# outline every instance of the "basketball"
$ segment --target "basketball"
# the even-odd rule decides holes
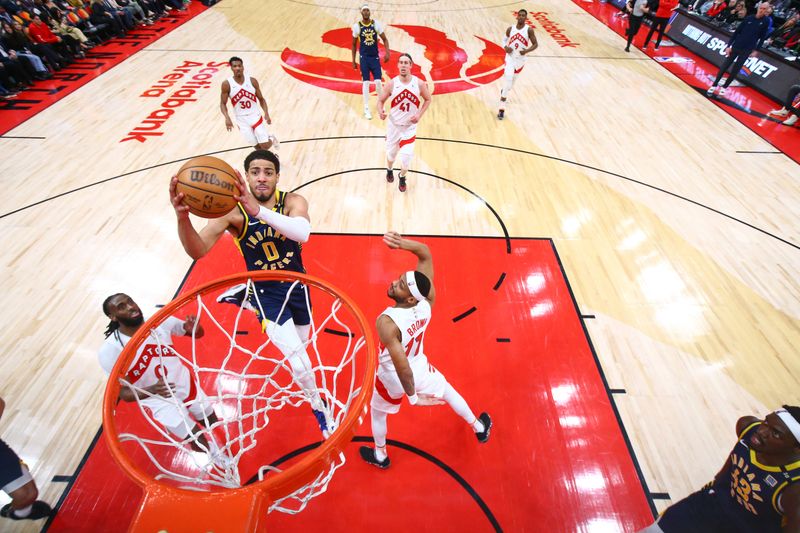
[[[183,203],[188,206],[191,213],[204,218],[217,218],[227,213],[236,206],[236,200],[232,197],[239,192],[236,186],[236,175],[234,169],[224,161],[215,157],[207,156],[200,156],[187,161],[180,169],[177,174],[178,181],[176,189],[178,193],[184,193]]]

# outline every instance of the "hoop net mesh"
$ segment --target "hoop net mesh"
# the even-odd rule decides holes
[[[318,473],[286,494],[271,495],[269,511],[299,513],[311,499],[325,492],[335,472],[346,460],[341,450],[364,415],[367,396],[361,394],[365,383],[371,388],[375,363],[367,354],[368,335],[359,312],[332,289],[313,278],[291,274],[261,274],[258,278],[283,279],[282,287],[287,289],[278,316],[301,299],[312,321],[296,347],[288,350],[277,334],[267,335],[259,319],[267,310],[259,297],[264,286],[254,273],[207,285],[192,295],[170,305],[146,322],[125,348],[114,371],[119,387],[129,390],[137,400],[118,403],[110,414],[122,454],[148,477],[180,489],[211,491],[233,489],[277,477],[312,452],[320,454]],[[349,411],[358,410],[357,420],[350,416],[346,430],[351,432],[344,441],[325,451],[324,443],[342,429]],[[157,396],[146,389],[159,377],[172,385],[165,396]],[[198,317],[190,331],[180,331],[187,316]],[[283,326],[296,330],[291,322]],[[277,282],[268,281],[273,290]]]

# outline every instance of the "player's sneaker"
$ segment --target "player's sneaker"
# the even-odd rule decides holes
[[[359,448],[359,452],[363,460],[368,463],[382,469],[387,469],[390,465],[390,460],[387,456],[383,461],[378,461],[375,454],[375,450],[371,447],[366,446],[362,446]]]
[[[372,115],[368,106],[365,106],[364,109],[364,116],[367,120],[371,120],[372,119]]]
[[[28,516],[22,517],[17,516],[13,511],[10,503],[4,506],[0,511],[0,516],[14,520],[36,520],[50,516],[52,513],[52,508],[47,503],[37,500],[32,505],[31,513]]]
[[[720,87],[717,93],[717,96],[720,97],[724,96],[724,95],[726,91],[725,87]]]
[[[504,109],[500,109],[497,115],[498,120],[503,120],[504,118]]]
[[[386,179],[388,183],[392,183],[394,181],[394,177],[393,170],[391,170],[387,169],[386,175]]]
[[[713,85],[706,91],[707,96],[709,96],[709,97],[713,95],[717,89],[717,86]]]
[[[227,303],[239,306],[241,306],[247,295],[247,284],[238,284],[224,292],[215,300],[219,303]]]
[[[788,126],[792,126],[798,121],[798,117],[797,115],[793,115],[788,118],[781,123],[784,125]]]
[[[480,443],[484,443],[488,441],[490,434],[492,425],[492,421],[488,413],[484,412],[479,415],[478,419],[482,422],[484,426],[484,431],[476,433],[476,437]]]
[[[785,108],[781,108],[779,109],[774,109],[768,112],[767,115],[770,116],[785,117],[789,114],[789,110]]]
[[[399,191],[402,192],[406,192],[407,188],[406,180],[405,176],[400,176],[399,179]]]

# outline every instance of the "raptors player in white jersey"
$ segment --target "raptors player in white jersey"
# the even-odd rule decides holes
[[[518,75],[523,70],[526,55],[538,47],[538,43],[535,36],[533,28],[526,25],[527,10],[521,8],[517,13],[517,24],[507,29],[503,41],[504,48],[506,52],[505,61],[505,68],[503,78],[503,87],[501,91],[500,105],[497,119],[503,120],[508,96]]]
[[[196,451],[211,451],[212,460],[216,460],[217,448],[204,437],[197,425],[210,426],[218,422],[213,405],[191,377],[189,370],[171,348],[173,335],[182,335],[202,337],[204,332],[202,326],[196,323],[196,318],[190,315],[185,321],[171,316],[163,321],[140,347],[136,357],[124,377],[129,383],[151,395],[139,392],[139,400],[150,412],[155,419],[177,438],[182,440],[191,434],[196,435],[191,444]],[[139,306],[128,295],[115,293],[103,302],[103,311],[111,320],[106,331],[106,339],[98,354],[100,364],[107,374],[111,373],[124,347],[145,321]],[[137,401],[136,393],[124,385],[120,390],[120,399],[129,402]]]
[[[278,149],[278,142],[276,137],[268,131],[267,125],[271,125],[271,119],[266,101],[261,92],[260,85],[256,79],[245,75],[242,58],[233,57],[228,61],[234,75],[222,83],[220,102],[220,108],[224,117],[227,131],[232,131],[233,123],[228,113],[227,103],[230,98],[236,122],[246,141],[257,149]],[[264,110],[262,114],[259,105]]]
[[[379,97],[378,110],[381,120],[385,120],[387,116],[384,109],[385,103],[389,99],[390,105],[389,120],[386,137],[387,169],[386,179],[390,183],[394,181],[393,167],[395,160],[399,157],[401,165],[399,177],[399,191],[406,192],[406,177],[413,155],[417,124],[431,103],[431,95],[426,83],[410,73],[414,62],[409,54],[405,53],[400,56],[398,63],[399,75],[388,82]]]
[[[387,417],[399,411],[403,396],[406,395],[411,405],[433,405],[446,403],[471,426],[479,442],[483,443],[488,440],[492,424],[490,416],[485,412],[476,417],[464,399],[428,361],[424,348],[424,336],[431,319],[431,310],[435,300],[432,257],[428,245],[405,238],[395,232],[389,232],[384,235],[384,242],[389,248],[409,251],[418,258],[416,270],[406,272],[391,283],[387,294],[395,303],[394,307],[389,307],[378,317],[376,325],[381,343],[376,383],[371,402],[371,420],[375,447],[360,447],[360,455],[365,461],[381,468],[388,468],[390,464],[386,449]]]

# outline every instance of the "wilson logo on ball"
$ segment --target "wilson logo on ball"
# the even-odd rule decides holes
[[[435,94],[444,94],[469,90],[492,82],[501,77],[503,73],[505,52],[502,47],[484,38],[475,36],[484,46],[479,58],[467,67],[468,57],[466,51],[444,33],[425,26],[401,25],[391,25],[391,27],[404,31],[417,43],[425,47],[425,56],[431,63],[430,80],[422,73],[418,64],[412,65],[412,74],[423,80],[433,82]],[[353,94],[360,94],[362,86],[360,71],[353,69],[352,62],[308,55],[286,48],[281,54],[282,66],[286,72],[297,79],[322,88]],[[351,28],[340,28],[323,33],[322,42],[350,51],[352,42]],[[401,52],[391,50],[392,58],[389,62],[380,64],[384,71],[384,79],[398,75],[397,60]]]

